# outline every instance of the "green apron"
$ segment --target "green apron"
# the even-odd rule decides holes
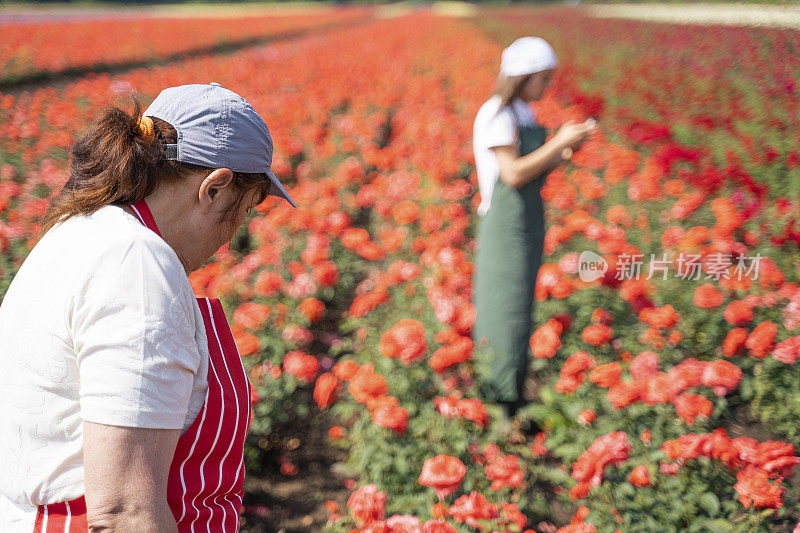
[[[477,347],[487,354],[488,374],[482,377],[482,395],[487,399],[512,405],[511,414],[524,403],[522,394],[530,353],[529,341],[532,333],[535,282],[541,262],[545,232],[543,203],[540,191],[547,173],[545,173],[516,190],[498,178],[494,187],[489,211],[483,216],[478,229],[478,245],[474,286],[474,303],[477,311],[472,335]],[[520,156],[527,155],[545,144],[546,130],[538,125],[519,125]]]

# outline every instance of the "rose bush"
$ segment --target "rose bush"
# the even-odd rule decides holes
[[[248,467],[258,468],[271,446],[270,433],[288,420],[335,417],[330,444],[347,449],[352,496],[333,509],[329,526],[333,531],[524,531],[546,520],[568,531],[792,530],[800,514],[792,473],[797,462],[800,299],[797,282],[798,240],[791,214],[798,209],[796,148],[783,132],[795,126],[796,77],[780,63],[745,60],[769,52],[785,58],[797,35],[780,29],[694,28],[592,19],[563,8],[532,11],[487,9],[478,21],[440,17],[424,12],[218,55],[186,59],[117,76],[91,76],[66,85],[57,97],[50,87],[0,97],[0,265],[4,288],[31,246],[47,199],[65,179],[67,143],[125,85],[151,98],[163,87],[200,79],[215,80],[247,97],[270,125],[276,145],[274,169],[288,185],[299,208],[269,198],[233,240],[190,278],[196,293],[222,298],[251,380],[255,412],[247,447]],[[523,443],[501,419],[501,410],[476,395],[489,356],[469,338],[475,315],[471,300],[478,195],[471,152],[471,129],[475,111],[491,91],[500,50],[513,33],[532,33],[533,29],[553,43],[561,63],[551,92],[535,106],[538,121],[549,128],[594,114],[604,127],[566,166],[551,173],[543,189],[548,225],[531,342],[535,400],[520,413],[544,429]],[[665,253],[695,258],[634,277],[618,276],[635,254],[661,259]],[[579,253],[597,252],[610,266],[601,278],[586,282],[579,276]],[[760,270],[740,268],[739,259],[761,255]],[[284,460],[280,472],[292,476],[298,467]],[[726,90],[712,92],[708,76]],[[671,44],[654,50],[653,39]]]

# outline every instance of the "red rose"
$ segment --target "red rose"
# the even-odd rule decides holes
[[[603,472],[605,468],[611,465],[618,464],[627,459],[631,447],[626,433],[621,431],[608,434],[597,438],[592,444],[577,460],[572,466],[572,477],[581,482],[586,482],[593,486],[598,486],[602,483]]]
[[[386,492],[378,491],[375,484],[369,484],[358,489],[351,494],[347,502],[347,507],[356,520],[366,525],[384,518],[386,497]]]
[[[671,381],[669,375],[663,371],[658,373],[644,377],[638,381],[641,400],[648,405],[661,404],[669,402],[671,397],[670,393],[671,387]]]
[[[250,329],[258,329],[270,315],[270,309],[268,306],[252,302],[248,302],[239,306],[234,313],[233,318],[236,323],[240,324],[244,327]]]
[[[333,369],[333,373],[339,380],[344,381],[349,381],[358,371],[360,367],[355,361],[349,360],[345,360],[339,362],[334,365]]]
[[[515,455],[511,455],[501,456],[503,455],[493,458],[493,460],[483,468],[488,480],[491,482],[491,489],[496,491],[506,487],[515,488],[523,481],[523,473],[520,471],[518,463],[519,457]]]
[[[639,319],[643,322],[656,329],[662,328],[669,329],[675,326],[682,316],[670,305],[666,305],[659,308],[650,307],[642,309],[639,313]]]
[[[359,403],[364,403],[370,398],[384,395],[388,393],[388,389],[385,378],[379,374],[374,373],[374,368],[372,364],[367,364],[360,367],[350,381],[347,390],[353,396],[355,401]]]
[[[333,261],[322,261],[314,267],[311,274],[314,279],[320,286],[329,287],[335,286],[338,282],[339,278],[338,267]]]
[[[699,394],[689,393],[684,393],[677,396],[673,401],[678,416],[685,421],[687,425],[693,425],[695,420],[698,415],[706,417],[710,416],[714,407],[709,400]]]
[[[417,481],[422,485],[433,489],[441,501],[456,490],[461,483],[467,471],[466,466],[457,458],[444,455],[438,455],[425,461],[420,475]]]
[[[736,364],[723,360],[717,360],[706,363],[702,376],[702,384],[711,388],[717,396],[724,396],[737,388],[742,376],[742,371]]]
[[[383,406],[372,410],[371,417],[374,423],[382,427],[393,430],[400,435],[404,434],[407,428],[408,422],[408,412],[405,408],[399,407],[387,407]]]
[[[435,520],[430,520],[425,522],[422,527],[422,533],[458,533],[456,528],[451,524],[441,519],[437,519]]]
[[[421,322],[413,319],[402,319],[382,335],[379,342],[379,349],[382,354],[387,357],[400,359],[404,364],[408,365],[417,360],[423,357],[427,349],[427,343],[425,337],[425,329]]]
[[[640,395],[639,386],[636,382],[624,381],[620,381],[610,387],[607,394],[607,398],[615,409],[620,409],[638,400]]]
[[[658,372],[660,364],[659,356],[654,352],[648,350],[640,353],[633,358],[629,365],[629,373],[634,379],[638,379],[655,374]]]
[[[751,505],[755,507],[777,509],[783,505],[782,494],[783,490],[780,486],[770,483],[769,473],[756,467],[749,466],[737,473],[737,482],[733,487],[739,495],[739,500],[745,508],[749,508]]]
[[[462,399],[458,401],[455,407],[458,416],[473,422],[480,427],[485,428],[488,423],[488,413],[482,401],[476,397],[472,399]]]
[[[800,357],[800,336],[795,336],[778,343],[775,347],[772,353],[772,357],[776,360],[789,365],[794,364]]]
[[[233,324],[231,329],[238,352],[240,356],[252,355],[258,351],[260,346],[259,339],[254,335],[243,330],[243,328],[238,324]]]
[[[578,416],[578,420],[581,425],[587,426],[593,422],[596,417],[596,415],[594,411],[590,409],[583,409]]]
[[[284,371],[295,376],[302,381],[309,382],[313,380],[317,373],[318,369],[318,361],[314,356],[298,351],[292,351],[284,355],[283,366]]]
[[[419,533],[421,526],[420,520],[418,517],[410,515],[394,515],[386,520],[386,525],[391,533]]]
[[[335,402],[336,398],[336,391],[339,380],[331,373],[328,372],[321,375],[316,382],[313,397],[320,409],[325,409]]]
[[[497,517],[499,513],[496,505],[490,504],[484,496],[476,491],[472,491],[469,495],[464,495],[460,497],[450,506],[449,513],[458,523],[464,523],[481,530],[479,520],[487,520]]]

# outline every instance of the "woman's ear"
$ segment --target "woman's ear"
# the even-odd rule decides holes
[[[200,182],[198,193],[198,198],[203,212],[209,211],[214,201],[218,196],[218,193],[231,184],[233,179],[233,173],[230,169],[224,168],[214,170]]]

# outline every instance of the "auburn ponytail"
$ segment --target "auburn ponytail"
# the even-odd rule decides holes
[[[115,106],[108,107],[70,149],[69,162],[70,176],[60,193],[53,198],[41,222],[41,236],[56,223],[76,215],[88,215],[107,205],[135,203],[154,191],[160,179],[159,163],[162,149],[161,143],[146,139],[144,130],[138,126],[142,109],[140,100],[133,95],[133,115]],[[158,124],[154,126],[156,140],[158,137]]]
[[[163,159],[164,144],[177,144],[177,132],[173,126],[161,119],[141,120],[142,105],[137,95],[131,94],[133,109],[132,115],[115,106],[109,106],[71,148],[69,158],[70,176],[63,188],[52,200],[41,221],[40,238],[57,223],[78,215],[90,215],[104,206],[134,204],[154,192],[160,183],[182,179],[193,172],[210,172],[214,170],[202,166]],[[234,172],[234,185],[243,192],[255,188],[260,190],[262,202],[270,192],[270,181],[266,174]],[[240,196],[239,201],[228,210],[227,217],[231,219],[244,199]]]

